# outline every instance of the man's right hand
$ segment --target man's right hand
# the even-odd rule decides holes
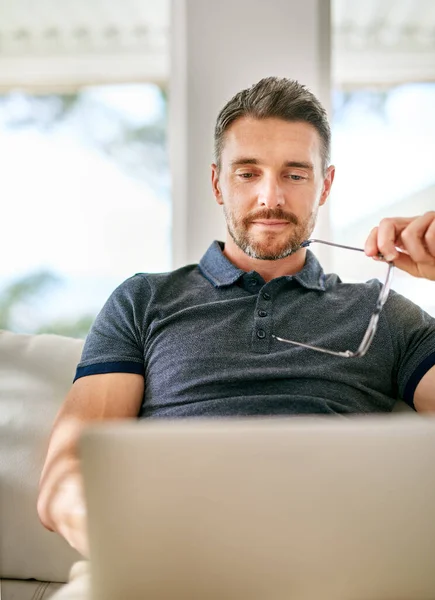
[[[61,535],[76,550],[85,557],[89,559],[89,549],[87,529],[87,512],[85,503],[81,478],[78,474],[74,474],[65,479],[57,488],[55,495],[50,506],[50,522],[44,524]]]
[[[81,485],[74,482],[68,482],[60,486],[58,496],[53,506],[53,519],[57,532],[65,538],[68,543],[84,557],[89,558],[89,549],[87,527],[87,511]]]

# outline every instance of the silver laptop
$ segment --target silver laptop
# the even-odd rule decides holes
[[[89,517],[93,600],[435,600],[435,417],[396,416],[339,418],[301,417],[283,419],[147,421],[105,424],[86,430],[80,442]]]

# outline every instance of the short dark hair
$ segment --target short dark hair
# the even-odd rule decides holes
[[[322,145],[322,168],[325,173],[330,161],[331,132],[327,114],[325,109],[317,98],[308,88],[297,81],[285,78],[266,77],[250,87],[239,92],[223,107],[217,118],[214,137],[214,147],[215,161],[219,171],[225,133],[234,121],[243,117],[252,117],[258,119],[277,118],[292,122],[306,122],[315,127],[320,136]]]

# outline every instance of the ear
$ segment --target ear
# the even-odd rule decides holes
[[[324,180],[323,184],[323,188],[319,203],[319,206],[324,205],[330,193],[332,185],[335,175],[335,167],[332,165],[328,167]]]
[[[218,168],[217,166],[214,162],[211,166],[211,170],[212,190],[216,200],[219,205],[223,205],[223,201],[221,192],[220,187],[219,181]]]

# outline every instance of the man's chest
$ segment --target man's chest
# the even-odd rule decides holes
[[[146,398],[149,402],[182,402],[201,401],[225,397],[305,394],[337,394],[337,389],[341,389],[343,394],[349,394],[351,388],[373,387],[383,394],[388,394],[391,377],[391,359],[385,349],[380,336],[374,340],[371,350],[364,358],[352,359],[331,356],[277,341],[275,335],[336,350],[356,349],[361,340],[370,317],[369,308],[357,303],[350,305],[339,301],[337,297],[314,294],[309,296],[300,293],[273,295],[262,289],[259,293],[194,304],[156,315],[149,326],[144,351]]]

